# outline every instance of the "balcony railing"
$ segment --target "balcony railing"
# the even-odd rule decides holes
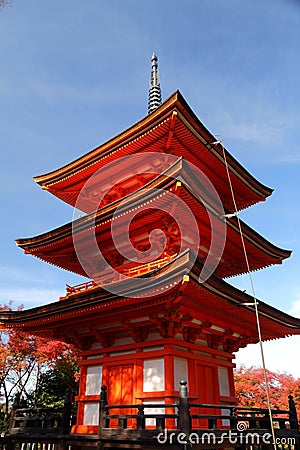
[[[66,395],[64,408],[55,410],[46,408],[28,409],[21,409],[15,404],[8,435],[0,438],[0,450],[70,450],[98,448],[115,448],[126,444],[127,448],[136,448],[137,443],[141,448],[156,449],[163,449],[163,444],[171,445],[179,449],[187,449],[196,443],[198,448],[223,448],[228,446],[245,450],[273,448],[271,426],[269,410],[265,408],[250,408],[238,406],[219,404],[203,404],[189,402],[186,382],[181,382],[179,400],[172,404],[127,404],[111,405],[107,404],[107,389],[105,385],[101,389],[99,405],[99,420],[98,435],[74,435],[70,434],[72,419],[70,390]],[[289,410],[272,409],[271,414],[276,441],[276,449],[281,450],[300,450],[298,420],[294,400],[289,396]],[[159,408],[163,413],[149,412],[150,408]]]
[[[113,271],[108,270],[107,273],[104,272],[103,276],[95,277],[97,281],[91,280],[74,286],[66,285],[66,297],[74,294],[94,288],[98,286],[102,286],[113,283],[117,282],[122,279],[122,275],[133,278],[141,276],[155,269],[160,268],[166,264],[174,259],[177,255],[172,255],[161,259],[142,264],[132,267],[128,268],[120,266]],[[120,271],[116,273],[117,269]],[[65,297],[61,297],[63,300]]]

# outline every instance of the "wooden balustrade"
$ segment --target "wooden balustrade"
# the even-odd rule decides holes
[[[218,438],[230,430],[244,437],[251,432],[262,441],[254,448],[263,449],[262,437],[271,431],[269,412],[267,408],[251,408],[229,405],[202,404],[190,402],[188,396],[187,383],[183,380],[180,385],[179,397],[177,402],[172,404],[164,404],[160,403],[108,405],[107,400],[107,387],[102,385],[99,404],[99,422],[98,435],[90,436],[77,436],[69,434],[71,425],[71,392],[67,390],[63,409],[41,408],[30,409],[19,408],[18,401],[15,402],[10,427],[9,435],[0,438],[0,450],[73,450],[103,446],[106,442],[111,446],[113,441],[123,442],[146,443],[152,442],[152,448],[162,448],[156,439],[160,434],[168,438],[172,435],[174,439],[181,436],[205,438],[209,436]],[[294,400],[289,396],[289,409],[285,410],[275,409],[271,411],[276,435],[294,439],[294,445],[277,446],[278,450],[288,449],[295,450],[300,450],[298,420]],[[149,408],[159,408],[165,413],[149,412]],[[236,447],[246,449],[251,448],[244,444]],[[174,425],[172,429],[167,429],[168,422]],[[125,413],[130,409],[130,414]]]
[[[13,407],[9,430],[9,435],[17,435],[19,434],[32,436],[49,434],[54,435],[65,435],[69,434],[71,425],[72,396],[71,389],[67,388],[64,401],[64,407],[60,408],[19,408],[19,397],[16,398],[14,402]]]
[[[118,269],[120,274],[118,277],[118,272],[114,271],[110,271],[105,275],[98,278],[97,277],[97,281],[91,280],[74,286],[66,285],[66,297],[81,292],[100,286],[117,282],[121,278],[122,274],[128,277],[138,277],[144,275],[152,270],[160,268],[175,258],[176,255],[172,255],[161,259],[152,261],[147,263],[128,268],[128,269],[120,267]],[[60,298],[64,299],[65,297]]]
[[[188,398],[186,382],[181,382],[179,399],[178,403],[168,404],[155,403],[122,405],[107,405],[107,390],[106,386],[102,386],[99,414],[100,419],[99,426],[99,433],[104,429],[111,429],[110,421],[114,419],[120,419],[118,428],[127,428],[127,421],[124,419],[135,419],[136,429],[143,430],[147,429],[146,423],[146,419],[154,419],[156,422],[156,429],[160,429],[162,422],[168,419],[176,419],[177,423],[177,429],[188,435],[192,430],[205,429],[224,429],[228,428],[240,430],[238,425],[242,423],[246,430],[260,429],[263,430],[270,429],[270,423],[269,410],[265,408],[258,408],[242,407],[230,405],[205,404],[191,403]],[[276,429],[286,429],[299,431],[297,414],[294,402],[292,396],[289,396],[289,410],[285,410],[275,409],[271,410],[273,423]],[[176,412],[172,414],[163,413],[161,414],[149,413],[145,414],[145,408],[158,408],[162,409],[173,408]],[[121,410],[126,409],[136,410],[136,414],[124,414]],[[202,426],[193,425],[197,420],[201,421]],[[113,410],[117,410],[122,412],[113,414]],[[206,412],[211,409],[211,413]],[[227,423],[224,426],[223,421]],[[154,428],[149,425],[148,428]]]

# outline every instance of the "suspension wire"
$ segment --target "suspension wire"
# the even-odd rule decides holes
[[[265,359],[262,338],[258,305],[257,297],[256,297],[253,279],[251,272],[246,248],[243,233],[239,216],[234,192],[231,178],[227,160],[225,150],[221,140],[218,141],[213,143],[213,145],[220,144],[222,151],[227,175],[232,198],[234,209],[234,214],[237,219],[238,227],[241,239],[246,265],[251,287],[253,298],[254,300],[253,305],[255,309],[255,313],[257,326],[260,350],[262,363],[264,376],[265,388],[267,400],[268,411],[269,415],[274,449],[277,450],[276,438],[275,433],[271,407],[270,394],[269,385],[265,361]]]

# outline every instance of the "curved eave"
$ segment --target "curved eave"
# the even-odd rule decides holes
[[[28,332],[33,330],[37,333],[42,329],[61,326],[67,319],[73,321],[80,320],[84,321],[104,311],[108,311],[112,314],[128,305],[137,309],[146,307],[150,300],[154,302],[164,302],[164,297],[172,298],[179,293],[182,297],[181,302],[183,306],[192,301],[198,310],[210,304],[219,312],[220,316],[225,313],[229,317],[244,321],[255,336],[256,324],[254,306],[247,306],[254,303],[253,297],[241,291],[215,276],[211,276],[205,283],[199,283],[199,274],[203,267],[198,258],[190,271],[191,259],[191,253],[187,251],[180,255],[171,263],[140,278],[134,288],[127,281],[119,283],[118,294],[113,294],[99,288],[74,294],[65,300],[23,311],[5,312],[0,313],[0,325],[9,328],[18,328]],[[263,302],[258,300],[260,320],[261,319],[263,339],[268,340],[295,334],[300,334],[300,320],[285,313]],[[167,287],[175,283],[171,290]],[[131,298],[126,298],[129,293]],[[185,276],[189,271],[189,277]]]
[[[141,201],[146,188],[150,193],[152,188],[164,188],[166,180],[168,185],[170,182],[170,177],[178,175],[181,171],[183,162],[180,158],[175,164],[167,169],[160,175],[143,187],[121,199],[114,202],[98,210],[66,224],[44,233],[30,238],[20,238],[15,240],[16,244],[24,250],[29,250],[38,246],[48,245],[60,239],[63,239],[71,236],[73,223],[75,224],[78,231],[93,227],[93,225],[101,223],[112,219],[115,210],[119,209],[120,213],[127,208],[131,208],[135,206],[135,204],[143,203],[144,200]],[[170,183],[174,183],[173,178]]]
[[[25,252],[30,253],[50,263],[79,274],[85,276],[84,271],[77,268],[77,271],[72,264],[66,264],[63,259],[59,262],[61,251],[58,251],[57,262],[49,252],[57,246],[64,245],[63,242],[69,240],[68,246],[72,246],[72,234],[74,230],[78,233],[91,229],[92,231],[95,227],[100,227],[102,231],[109,227],[115,210],[120,207],[118,211],[119,215],[126,211],[142,205],[149,201],[155,201],[156,189],[170,190],[176,186],[176,180],[169,176],[180,176],[182,189],[180,196],[190,207],[192,206],[196,214],[203,201],[213,214],[218,217],[219,213],[215,209],[214,199],[204,192],[195,192],[197,185],[194,180],[190,177],[191,173],[183,160],[179,160],[175,164],[149,183],[147,184],[148,194],[145,196],[145,189],[143,188],[112,204],[101,209],[96,212],[78,219],[73,223],[69,223],[61,227],[35,237],[16,240],[17,245],[22,248]],[[257,270],[273,264],[280,263],[291,255],[291,251],[280,248],[270,242],[242,221],[240,221],[242,228],[245,240],[253,249],[257,249],[254,254],[256,262],[251,263],[251,270]],[[238,224],[236,216],[227,220],[228,233],[230,233],[232,242],[234,234],[240,241]],[[242,263],[240,269],[225,269],[217,272],[220,276],[225,277],[245,273],[246,269]],[[201,219],[198,219],[199,225]]]
[[[136,148],[136,141],[156,127],[160,126],[165,121],[170,119],[173,112],[177,114],[180,119],[195,137],[209,152],[214,157],[221,163],[224,169],[223,151],[221,145],[210,145],[217,140],[195,115],[178,90],[159,106],[155,111],[112,139],[97,147],[81,157],[62,167],[46,174],[34,177],[35,181],[45,189],[48,189],[52,194],[73,205],[78,194],[71,192],[65,195],[62,181],[68,179],[77,179],[76,183],[80,177],[87,178],[98,168],[97,164],[99,160],[115,154],[122,156],[121,148],[132,145]],[[240,210],[266,198],[274,191],[264,185],[253,176],[225,149],[227,162],[231,173],[233,184],[243,185],[245,189],[245,198],[238,198],[237,202]],[[239,188],[235,190],[239,193]],[[168,133],[167,129],[164,133]]]
[[[211,144],[218,140],[204,125],[190,107],[180,92],[176,91],[178,98],[178,107],[184,116],[189,119],[189,123],[194,126],[194,129],[200,133],[206,139],[204,143],[207,147],[214,155],[218,154],[218,158],[224,165],[223,152],[223,147],[219,144],[212,146]],[[224,148],[224,149],[229,167],[233,174],[239,177],[242,181],[247,182],[248,187],[254,191],[264,199],[271,195],[273,191],[273,189],[263,184],[241,165],[237,159],[235,158]]]

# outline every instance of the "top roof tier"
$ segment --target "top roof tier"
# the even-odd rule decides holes
[[[217,191],[225,208],[230,211],[234,211],[231,193],[221,144],[214,144],[217,140],[201,122],[193,112],[179,91],[176,91],[153,112],[120,134],[65,166],[46,174],[34,177],[35,181],[45,189],[72,206],[76,206],[77,199],[86,182],[101,169],[101,182],[106,192],[108,181],[113,188],[112,180],[115,169],[115,165],[121,157],[148,152],[154,152],[165,153],[184,158],[196,166],[206,175]],[[225,150],[226,158],[238,210],[242,209],[265,199],[271,194],[272,190],[258,181],[231,155]],[[132,168],[132,172],[125,175],[132,179],[126,188],[126,195],[150,180],[142,176],[138,168]],[[88,213],[99,208],[92,199],[84,202],[84,208],[79,208]],[[99,180],[96,176],[95,182]]]

